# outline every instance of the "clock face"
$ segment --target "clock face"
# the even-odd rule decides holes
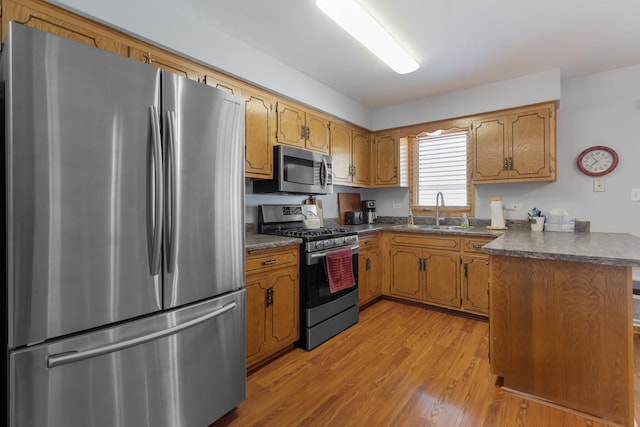
[[[585,174],[591,176],[600,176],[605,175],[613,171],[616,167],[618,163],[618,157],[616,152],[611,148],[603,146],[595,146],[587,149],[580,153],[577,160],[577,167]]]

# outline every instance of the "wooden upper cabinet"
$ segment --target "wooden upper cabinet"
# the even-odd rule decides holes
[[[329,126],[329,120],[321,116],[306,112],[306,118],[307,136],[305,148],[316,151],[329,154],[330,149]]]
[[[137,47],[129,47],[129,57],[133,59],[153,65],[165,71],[183,76],[192,80],[204,82],[204,78],[206,71],[202,68],[194,63],[189,62],[183,58],[157,49],[150,48],[145,50]]]
[[[352,183],[352,132],[350,128],[344,125],[337,123],[332,123],[330,129],[331,149],[332,161],[333,183],[349,185]]]
[[[87,19],[45,2],[35,2],[30,0],[6,1],[2,2],[2,40],[4,40],[8,22],[12,21],[53,34],[93,46],[108,51],[124,56],[128,55],[128,46],[121,37],[115,36],[109,28],[97,24]]]
[[[216,87],[217,89],[233,94],[237,96],[243,96],[243,90],[241,82],[226,76],[219,74],[209,73],[204,74],[204,83],[210,86]]]
[[[320,152],[328,154],[330,149],[329,138],[329,120],[321,115],[316,114],[311,111],[287,102],[278,101],[276,109],[277,119],[277,126],[276,139],[278,143]]]
[[[273,177],[273,150],[275,135],[275,98],[270,93],[254,90],[243,90],[245,102],[245,177],[269,179]]]
[[[399,139],[396,133],[375,134],[374,137],[372,150],[373,170],[373,187],[393,187],[399,185]]]
[[[284,102],[278,100],[277,105],[277,129],[276,138],[278,143],[293,146],[300,148],[305,148],[306,136],[305,126],[306,124],[306,117],[305,113],[302,109]]]
[[[370,138],[369,134],[359,130],[353,130],[352,147],[352,162],[353,168],[352,181],[354,185],[361,186],[369,186],[371,182],[370,153]]]
[[[330,127],[331,152],[333,163],[333,173],[334,183],[351,186],[366,187],[370,186],[370,152],[369,135],[360,130],[341,123],[332,122]]]
[[[254,178],[269,179],[273,177],[273,154],[275,119],[275,113],[274,109],[275,99],[270,93],[256,89],[248,85],[224,75],[208,73],[204,76],[206,84],[243,98],[245,102],[245,177]]]
[[[556,177],[556,128],[555,103],[547,103],[497,114],[493,116],[489,115],[474,119],[472,123],[471,137],[473,156],[473,183],[523,182],[528,181],[554,181]]]

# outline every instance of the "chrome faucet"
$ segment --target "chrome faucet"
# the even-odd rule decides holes
[[[440,226],[440,217],[439,210],[440,206],[439,201],[441,200],[443,208],[445,206],[444,197],[442,192],[438,192],[436,196],[436,216],[435,220],[436,222],[436,226]]]

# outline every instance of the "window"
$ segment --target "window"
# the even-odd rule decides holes
[[[435,135],[427,133],[422,133],[409,139],[410,186],[411,196],[410,204],[414,214],[419,215],[424,212],[429,215],[434,211],[437,192],[443,192],[445,207],[441,211],[449,214],[460,215],[464,213],[473,214],[473,189],[470,182],[470,172],[468,168],[468,132],[459,130]]]

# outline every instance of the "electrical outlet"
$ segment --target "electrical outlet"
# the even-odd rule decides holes
[[[516,204],[512,204],[511,207],[512,210],[517,211],[522,210],[522,205],[518,203],[514,203]]]
[[[597,178],[599,179],[594,179],[593,184],[593,191],[596,192],[602,192],[606,191],[605,180],[602,178]]]
[[[640,188],[634,188],[632,189],[631,190],[631,198],[630,196],[631,201],[640,201]]]
[[[401,209],[401,204],[397,203],[394,203],[393,206],[394,209]]]

